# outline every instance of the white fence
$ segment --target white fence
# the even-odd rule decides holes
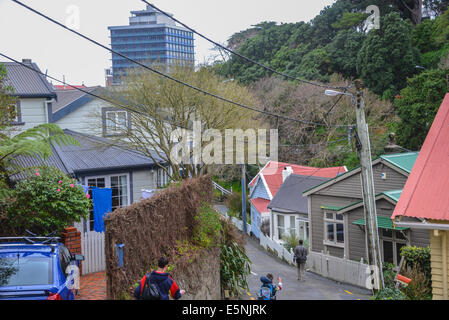
[[[106,269],[105,258],[105,233],[100,233],[93,231],[89,231],[87,232],[81,232],[81,241],[82,253],[84,256],[84,260],[82,264],[82,273],[85,274],[103,271]]]
[[[306,266],[312,272],[333,280],[365,288],[367,288],[367,282],[370,273],[369,266],[363,263],[336,257],[326,254],[313,251],[309,253]],[[296,265],[293,260],[294,256],[293,252],[287,250],[284,246],[261,233],[260,234],[260,245],[266,249],[266,250],[275,254],[280,258],[292,265]],[[232,222],[241,232],[243,229],[243,222],[235,217],[231,217]],[[248,223],[248,235],[251,227]],[[228,218],[227,214],[224,215]]]

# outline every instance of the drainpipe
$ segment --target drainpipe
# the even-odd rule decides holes
[[[444,300],[448,300],[448,277],[447,273],[448,269],[447,260],[447,232],[443,230],[441,240],[442,238],[442,275],[443,281],[442,285],[443,293],[443,298]]]
[[[53,97],[51,100],[46,100],[45,103],[45,113],[47,117],[47,123],[51,123],[52,121],[52,103],[56,101],[55,100]]]

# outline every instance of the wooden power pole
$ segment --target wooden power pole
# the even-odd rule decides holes
[[[365,228],[366,240],[368,251],[368,262],[370,266],[370,276],[373,292],[375,293],[383,288],[384,286],[378,231],[374,184],[372,166],[370,143],[368,127],[365,117],[365,109],[362,94],[362,84],[360,80],[356,80],[355,85],[357,90],[356,103],[357,131],[357,149],[361,170],[361,179],[363,195],[364,209],[366,226]]]
[[[247,234],[247,223],[246,204],[246,166],[243,162],[242,167],[242,210],[243,230],[244,234]]]

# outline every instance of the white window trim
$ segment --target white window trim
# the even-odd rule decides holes
[[[343,220],[337,220],[336,217],[337,213],[334,211],[324,211],[323,214],[323,228],[324,232],[323,237],[323,244],[327,246],[330,246],[337,247],[345,249],[346,238],[345,229],[346,231],[345,217],[342,213],[341,215],[343,216]],[[343,227],[343,238],[344,236],[343,242],[337,242],[337,237],[336,233],[337,231],[336,227],[334,230],[335,236],[335,241],[329,241],[327,235],[327,223],[334,223],[334,225],[342,223]],[[333,219],[329,219],[325,216],[329,213],[333,213]]]
[[[128,126],[128,121],[129,121],[128,117],[128,113],[127,111],[119,110],[107,110],[109,111],[105,111],[105,131],[107,135],[119,134],[123,134],[127,130]],[[125,128],[122,129],[117,126],[119,126],[118,121],[118,114],[120,113],[124,113],[125,115]],[[111,129],[108,125],[108,119],[109,114],[113,114],[114,120],[113,119],[114,129]]]
[[[90,176],[86,176],[84,180],[84,185],[87,186],[88,184],[88,180],[91,179],[105,178],[105,188],[111,188],[111,177],[122,176],[126,176],[127,178],[127,204],[124,206],[128,206],[131,204],[130,193],[131,189],[130,182],[130,174],[128,173],[119,173],[115,174],[102,175]]]

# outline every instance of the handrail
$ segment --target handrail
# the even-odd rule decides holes
[[[214,181],[212,181],[214,188],[218,190],[223,194],[221,195],[225,194],[229,194],[228,195],[232,194],[232,190],[230,191],[226,189]]]

